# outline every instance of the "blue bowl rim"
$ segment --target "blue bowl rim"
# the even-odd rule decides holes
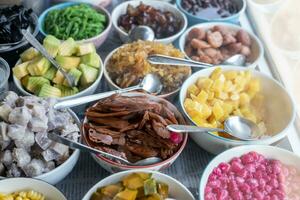
[[[243,6],[242,4],[242,8],[238,11],[240,12],[235,13],[235,14],[225,18],[218,18],[210,19],[197,16],[190,13],[185,10],[181,5],[182,0],[176,0],[176,4],[179,9],[180,10],[185,14],[186,14],[188,18],[191,18],[195,20],[200,20],[208,22],[214,21],[217,22],[229,21],[234,20],[234,19],[239,17],[246,9],[246,0],[242,0]]]
[[[81,2],[66,2],[64,3],[60,3],[56,5],[52,6],[45,10],[43,12],[39,17],[38,20],[38,25],[40,33],[44,36],[47,36],[48,34],[44,32],[44,28],[43,27],[45,19],[48,13],[53,10],[66,8],[67,7],[75,5],[84,4],[91,5],[89,6],[95,7],[95,6],[95,5],[89,3]],[[103,33],[106,29],[111,27],[111,17],[109,12],[104,8],[100,6],[97,6],[96,7],[100,8],[103,10],[103,14],[107,15],[109,22],[108,20],[107,25],[103,31],[98,35],[92,36],[94,37],[83,39],[84,40],[79,40],[77,41],[82,41],[91,39],[95,37],[97,37]]]

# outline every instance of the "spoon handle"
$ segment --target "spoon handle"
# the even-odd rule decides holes
[[[61,109],[68,108],[80,105],[98,100],[105,98],[114,94],[119,94],[131,91],[142,89],[143,88],[139,85],[135,86],[133,86],[131,87],[118,90],[110,91],[92,95],[80,97],[68,100],[61,101],[57,103],[54,105],[54,109]]]
[[[54,141],[65,145],[70,147],[71,148],[75,149],[79,149],[80,151],[93,153],[96,154],[100,154],[111,159],[115,159],[127,164],[130,164],[129,161],[123,158],[114,155],[88,146],[77,142],[75,142],[59,135],[54,132],[49,132],[47,135],[49,139],[53,140]]]
[[[177,125],[173,124],[175,125],[168,125],[167,128],[169,131],[180,133],[191,132],[193,133],[196,132],[224,132],[224,130],[223,129],[215,128],[207,128],[194,126],[182,125]]]
[[[21,31],[26,40],[41,53],[44,57],[51,62],[51,64],[61,72],[67,80],[72,87],[73,83],[72,79],[66,71],[62,69],[60,65],[53,59],[51,55],[49,55],[45,48],[40,44],[38,40],[34,39],[36,38],[28,31],[23,29]]]
[[[152,64],[167,65],[183,66],[187,66],[203,68],[213,67],[213,65],[207,63],[199,62],[191,60],[180,58],[172,57],[158,54],[155,54],[148,56],[147,60]]]

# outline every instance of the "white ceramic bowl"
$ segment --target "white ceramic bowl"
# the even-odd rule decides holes
[[[91,196],[97,189],[97,188],[116,183],[120,181],[123,177],[135,172],[137,172],[152,173],[152,177],[157,180],[165,183],[168,184],[170,197],[175,199],[182,200],[194,200],[194,198],[190,191],[182,184],[180,182],[173,178],[169,176],[159,172],[148,170],[134,170],[130,171],[120,172],[112,175],[102,180],[92,187],[86,194],[83,198],[82,200],[90,200]]]
[[[228,162],[235,157],[239,157],[249,152],[254,151],[264,156],[268,159],[276,159],[287,165],[291,165],[295,167],[299,170],[300,170],[300,157],[293,153],[289,151],[282,149],[278,147],[261,145],[245,145],[247,146],[242,146],[233,148],[222,153],[215,157],[208,165],[205,169],[202,175],[202,177],[200,183],[199,192],[200,196],[199,199],[201,200],[205,200],[204,197],[205,192],[204,192],[208,179],[209,176],[215,167],[216,167],[222,162]]]
[[[59,101],[67,100],[79,97],[86,96],[93,94],[96,90],[102,78],[104,69],[102,60],[100,57],[100,66],[98,70],[98,76],[94,83],[87,88],[75,94],[75,95],[58,98]],[[24,89],[19,79],[14,76],[13,75],[13,80],[19,92],[23,95],[30,96],[35,94],[30,93]],[[21,63],[21,60],[19,59],[16,64],[17,65]]]
[[[258,63],[262,58],[264,54],[264,51],[263,46],[261,42],[258,38],[257,36],[241,27],[240,26],[229,23],[221,22],[208,22],[210,23],[205,23],[197,24],[187,29],[181,36],[179,40],[179,47],[181,51],[185,53],[186,57],[189,59],[191,59],[185,52],[184,49],[187,37],[189,32],[194,28],[202,28],[206,30],[211,28],[217,25],[224,26],[236,31],[241,30],[243,30],[247,32],[250,36],[252,44],[251,47],[251,51],[252,53],[250,59],[250,64],[246,67],[251,68],[255,68],[258,64]]]
[[[66,177],[72,170],[76,164],[78,160],[80,153],[80,151],[78,150],[74,150],[73,152],[67,160],[60,165],[58,166],[54,169],[48,172],[32,178],[42,180],[53,185],[57,184],[58,183]],[[79,128],[81,127],[81,124],[79,119],[76,115],[72,110],[68,109],[69,113],[71,114]],[[4,177],[0,176],[0,179],[6,179],[6,177]]]
[[[103,68],[105,80],[107,81],[109,89],[112,90],[116,90],[123,89],[120,87],[111,79],[107,70],[108,65],[109,61],[114,53],[125,45],[127,44],[125,44],[115,49],[109,53],[106,57],[104,61],[104,66]],[[177,89],[169,93],[157,95],[158,97],[165,98],[171,101],[173,101],[177,96],[179,92],[180,88]],[[191,69],[190,71],[190,75],[192,73]]]
[[[10,179],[1,180],[0,183],[0,193],[4,193],[4,194],[16,192],[26,190],[33,190],[40,193],[44,195],[46,200],[67,200],[67,199],[58,189],[51,185],[43,181],[38,180],[30,178],[8,178]]]
[[[144,170],[154,170],[156,171],[165,169],[172,165],[173,163],[179,156],[185,147],[187,143],[188,136],[189,135],[185,134],[183,136],[183,140],[180,147],[179,148],[171,157],[158,163],[152,164],[153,165],[139,166],[131,166],[118,163],[103,156],[99,155],[91,154],[91,155],[96,162],[103,168],[108,171],[112,173],[129,170],[143,169]],[[186,122],[183,117],[181,113],[179,112],[175,106],[166,100],[155,96],[137,92],[133,92],[129,93],[125,93],[121,95],[128,96],[146,96],[152,100],[155,101],[160,102],[165,106],[166,106],[171,110],[173,111],[177,119],[180,124],[186,124]],[[83,142],[84,141],[89,146],[89,142],[86,136],[85,130],[82,125],[82,132],[81,130]],[[84,124],[88,121],[86,117],[85,117],[83,121]]]
[[[254,8],[258,9],[263,12],[265,13],[274,14],[282,5],[285,0],[273,0],[273,3],[272,1],[268,1],[268,0],[262,3],[263,2],[259,2],[255,0],[248,0],[248,3],[254,7]],[[264,0],[260,0],[262,1]]]
[[[281,84],[272,78],[256,70],[250,69],[252,76],[259,79],[261,83],[261,93],[265,98],[264,105],[265,103],[266,111],[265,123],[267,128],[268,134],[274,136],[264,138],[254,141],[240,141],[232,139],[228,139],[223,137],[217,136],[212,133],[190,133],[191,137],[193,138],[196,143],[206,150],[214,154],[217,154],[227,149],[235,146],[256,144],[263,145],[268,145],[273,144],[284,138],[288,133],[289,127],[293,124],[295,117],[295,107],[293,101],[291,97]],[[196,82],[198,78],[203,77],[208,77],[216,67],[201,70],[195,73],[186,80],[182,86],[180,93],[180,104],[182,111],[183,109],[184,114],[191,124],[196,125],[186,111],[183,104],[186,97],[188,87],[192,84]],[[244,67],[222,66],[221,65],[222,71],[233,70],[241,71],[244,70],[250,70]]]
[[[166,44],[172,43],[174,41],[183,33],[187,26],[187,20],[185,15],[174,6],[171,4],[167,2],[154,0],[142,0],[144,1],[137,0],[134,0],[130,1],[126,1],[115,7],[112,13],[112,22],[113,26],[116,30],[122,42],[127,43],[128,41],[128,33],[127,33],[121,29],[118,25],[118,20],[120,16],[126,13],[127,6],[130,5],[137,7],[141,2],[144,4],[149,5],[157,9],[159,9],[165,11],[169,11],[173,13],[182,23],[181,29],[180,29],[178,33],[169,37],[160,39],[155,39],[155,41]]]

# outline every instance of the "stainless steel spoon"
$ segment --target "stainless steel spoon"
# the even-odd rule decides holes
[[[76,78],[73,76],[69,74],[53,59],[51,55],[49,55],[45,48],[40,44],[38,40],[36,40],[34,36],[27,30],[23,30],[25,29],[21,30],[21,31],[26,40],[34,47],[45,57],[50,61],[55,68],[61,72],[68,82],[68,83],[71,87],[75,87],[76,86],[75,81]]]
[[[144,166],[154,164],[162,161],[162,159],[158,157],[150,157],[142,160],[136,161],[138,162],[133,163],[124,158],[96,149],[80,143],[76,142],[73,141],[61,136],[58,134],[54,132],[48,132],[47,137],[48,135],[48,138],[54,141],[68,146],[73,149],[78,149],[81,151],[88,152],[96,154],[100,154],[108,158],[113,160],[117,160],[124,164],[132,166]]]
[[[155,39],[155,35],[153,30],[150,27],[146,26],[136,26],[136,27],[132,29],[129,33],[128,38],[129,36],[129,42],[133,42],[139,40],[153,41]]]
[[[178,58],[164,55],[158,54],[152,54],[147,57],[148,62],[152,64],[166,65],[183,66],[188,66],[202,68],[206,68],[215,66],[215,65],[207,63],[201,62],[196,61],[182,58]],[[244,55],[241,54],[237,54],[233,56],[224,61],[222,64],[225,65],[244,66],[245,64],[246,59]]]
[[[77,98],[69,100],[60,101],[54,105],[54,109],[59,109],[72,107],[87,103],[105,98],[114,94],[119,94],[131,91],[138,90],[143,90],[147,92],[148,93],[155,94],[159,94],[161,91],[163,86],[158,76],[154,74],[147,74],[144,78],[139,85],[134,86],[122,89],[91,95]]]
[[[253,122],[244,118],[237,116],[232,116],[234,117],[229,117],[224,123],[224,129],[214,128],[207,128],[195,126],[179,125],[168,125],[167,128],[170,131],[183,133],[181,132],[224,132],[236,138],[241,140],[250,141],[259,139],[260,134],[260,130],[257,125]]]

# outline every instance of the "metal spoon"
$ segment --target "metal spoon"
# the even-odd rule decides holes
[[[51,62],[53,66],[59,70],[61,72],[68,82],[68,83],[71,87],[75,87],[76,86],[75,81],[76,83],[76,78],[73,76],[69,74],[53,59],[51,55],[49,55],[45,48],[40,44],[38,40],[36,40],[34,36],[27,30],[23,30],[25,29],[21,30],[21,31],[26,40],[34,47],[45,57]]]
[[[96,149],[80,143],[76,142],[73,141],[61,136],[58,134],[54,132],[48,132],[47,137],[48,135],[48,138],[56,142],[69,146],[69,147],[74,149],[78,149],[81,151],[88,152],[96,154],[100,154],[108,158],[113,160],[117,160],[124,164],[132,166],[144,166],[154,164],[162,161],[162,159],[158,157],[150,157],[142,160],[136,161],[138,162],[133,163],[124,158]]]
[[[153,41],[155,39],[155,35],[153,30],[150,27],[146,26],[136,26],[136,27],[132,29],[129,33],[129,42],[133,42],[139,40]]]
[[[224,132],[236,138],[241,140],[250,141],[259,139],[258,136],[261,136],[260,132],[261,132],[257,125],[253,122],[244,118],[237,116],[232,116],[234,117],[229,117],[224,123],[224,129],[214,128],[207,128],[194,126],[180,125],[168,125],[167,128],[169,131],[178,132]]]
[[[72,107],[87,103],[105,98],[114,94],[119,94],[131,91],[138,90],[143,90],[147,92],[148,93],[155,94],[159,94],[161,91],[163,86],[158,76],[154,74],[147,74],[144,78],[139,85],[134,86],[122,89],[91,95],[63,101],[59,102],[54,105],[54,109],[59,109]]]
[[[152,54],[147,57],[148,62],[152,64],[166,65],[183,66],[188,66],[202,68],[206,68],[215,66],[215,65],[207,63],[201,62],[196,61],[182,58],[173,57],[159,54]],[[233,56],[224,61],[222,64],[225,65],[244,66],[246,59],[244,55],[240,54],[237,54]]]

